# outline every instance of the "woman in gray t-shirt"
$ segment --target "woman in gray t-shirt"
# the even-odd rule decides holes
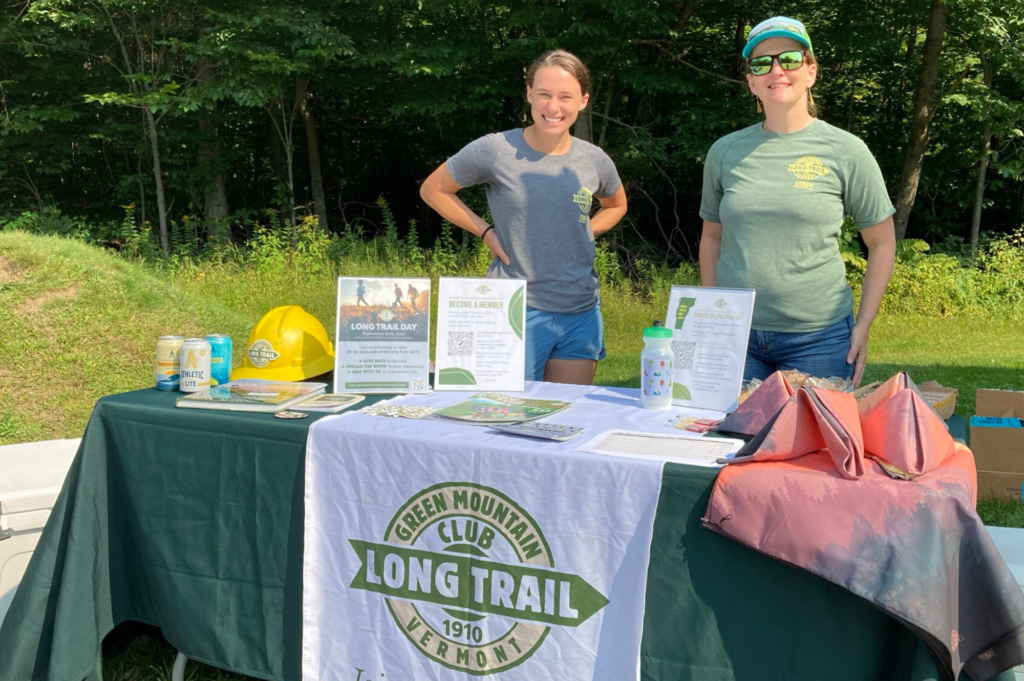
[[[591,384],[598,360],[604,356],[603,331],[599,303],[599,283],[594,264],[594,238],[615,226],[627,212],[626,196],[613,162],[599,147],[571,136],[569,130],[589,100],[589,75],[581,61],[566,51],[556,50],[543,55],[527,69],[527,95],[534,123],[530,126],[484,136],[470,143],[438,168],[424,182],[420,192],[424,201],[450,222],[482,238],[494,257],[488,269],[488,277],[527,279],[526,379],[566,383]],[[484,183],[494,225],[488,225],[456,196],[460,188]],[[591,217],[592,199],[596,198],[601,208]]]

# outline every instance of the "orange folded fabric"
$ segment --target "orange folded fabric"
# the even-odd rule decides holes
[[[940,667],[942,678],[955,679],[963,669],[973,678],[987,678],[1024,661],[1024,597],[976,513],[977,483],[975,460],[968,448],[953,441],[940,417],[922,397],[908,376],[900,373],[858,404],[850,394],[801,388],[719,474],[703,520],[706,527],[769,556],[804,569],[861,596],[904,623],[924,639]]]
[[[864,476],[864,446],[856,400],[850,394],[811,388],[799,388],[763,430],[741,449],[728,463],[741,463],[749,461],[777,461],[790,459],[823,450],[831,456],[836,469],[845,479],[856,479]]]
[[[861,424],[864,435],[864,446],[867,453],[878,461],[889,474],[906,479],[913,479],[938,467],[955,454],[955,444],[945,425],[936,415],[934,411],[916,391],[911,389],[903,389],[890,396],[886,396],[861,413]]]
[[[783,407],[794,393],[794,388],[780,371],[772,374],[748,396],[746,400],[716,428],[717,431],[752,436],[758,433]]]

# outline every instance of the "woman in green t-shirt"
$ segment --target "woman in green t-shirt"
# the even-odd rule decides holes
[[[705,162],[701,215],[704,221],[700,250],[701,285],[756,289],[756,302],[744,373],[744,380],[763,379],[776,370],[794,369],[813,376],[851,378],[856,386],[861,380],[867,353],[869,331],[893,269],[895,257],[894,210],[875,159],[860,138],[816,118],[811,91],[818,69],[810,38],[801,21],[777,16],[752,28],[742,54],[747,61],[747,82],[765,114],[765,121],[728,135],[714,143]],[[854,324],[853,300],[836,238],[847,215],[853,219],[869,251],[860,307]]]

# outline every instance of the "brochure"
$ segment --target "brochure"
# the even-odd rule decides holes
[[[437,327],[435,390],[490,390],[523,391],[525,382],[525,322],[527,281],[519,279],[464,278],[441,277],[439,285]]]
[[[239,379],[202,391],[183,396],[176,400],[176,407],[271,413],[283,411],[300,402],[323,392],[327,387],[325,383],[313,382],[291,382],[254,379]]]
[[[572,406],[570,402],[527,399],[514,397],[498,393],[480,393],[465,401],[439,410],[432,415],[433,419],[455,420],[477,423],[516,423],[543,418]]]
[[[337,393],[323,393],[294,405],[292,408],[301,411],[309,411],[329,413],[337,413],[364,400],[364,396],[351,394]]]
[[[743,375],[755,298],[754,290],[672,286],[666,318],[666,326],[672,329],[673,336],[671,345],[673,353],[671,372],[674,405],[730,412],[737,408]]]
[[[385,393],[429,392],[430,278],[380,277],[340,277],[338,281],[334,381],[334,392]]]

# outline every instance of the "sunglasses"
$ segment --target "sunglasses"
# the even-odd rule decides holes
[[[804,58],[805,52],[797,50],[783,52],[775,55],[763,55],[752,58],[747,62],[751,73],[756,76],[760,76],[768,74],[771,70],[773,65],[773,61],[777,61],[782,69],[787,71],[799,69],[804,63]]]

